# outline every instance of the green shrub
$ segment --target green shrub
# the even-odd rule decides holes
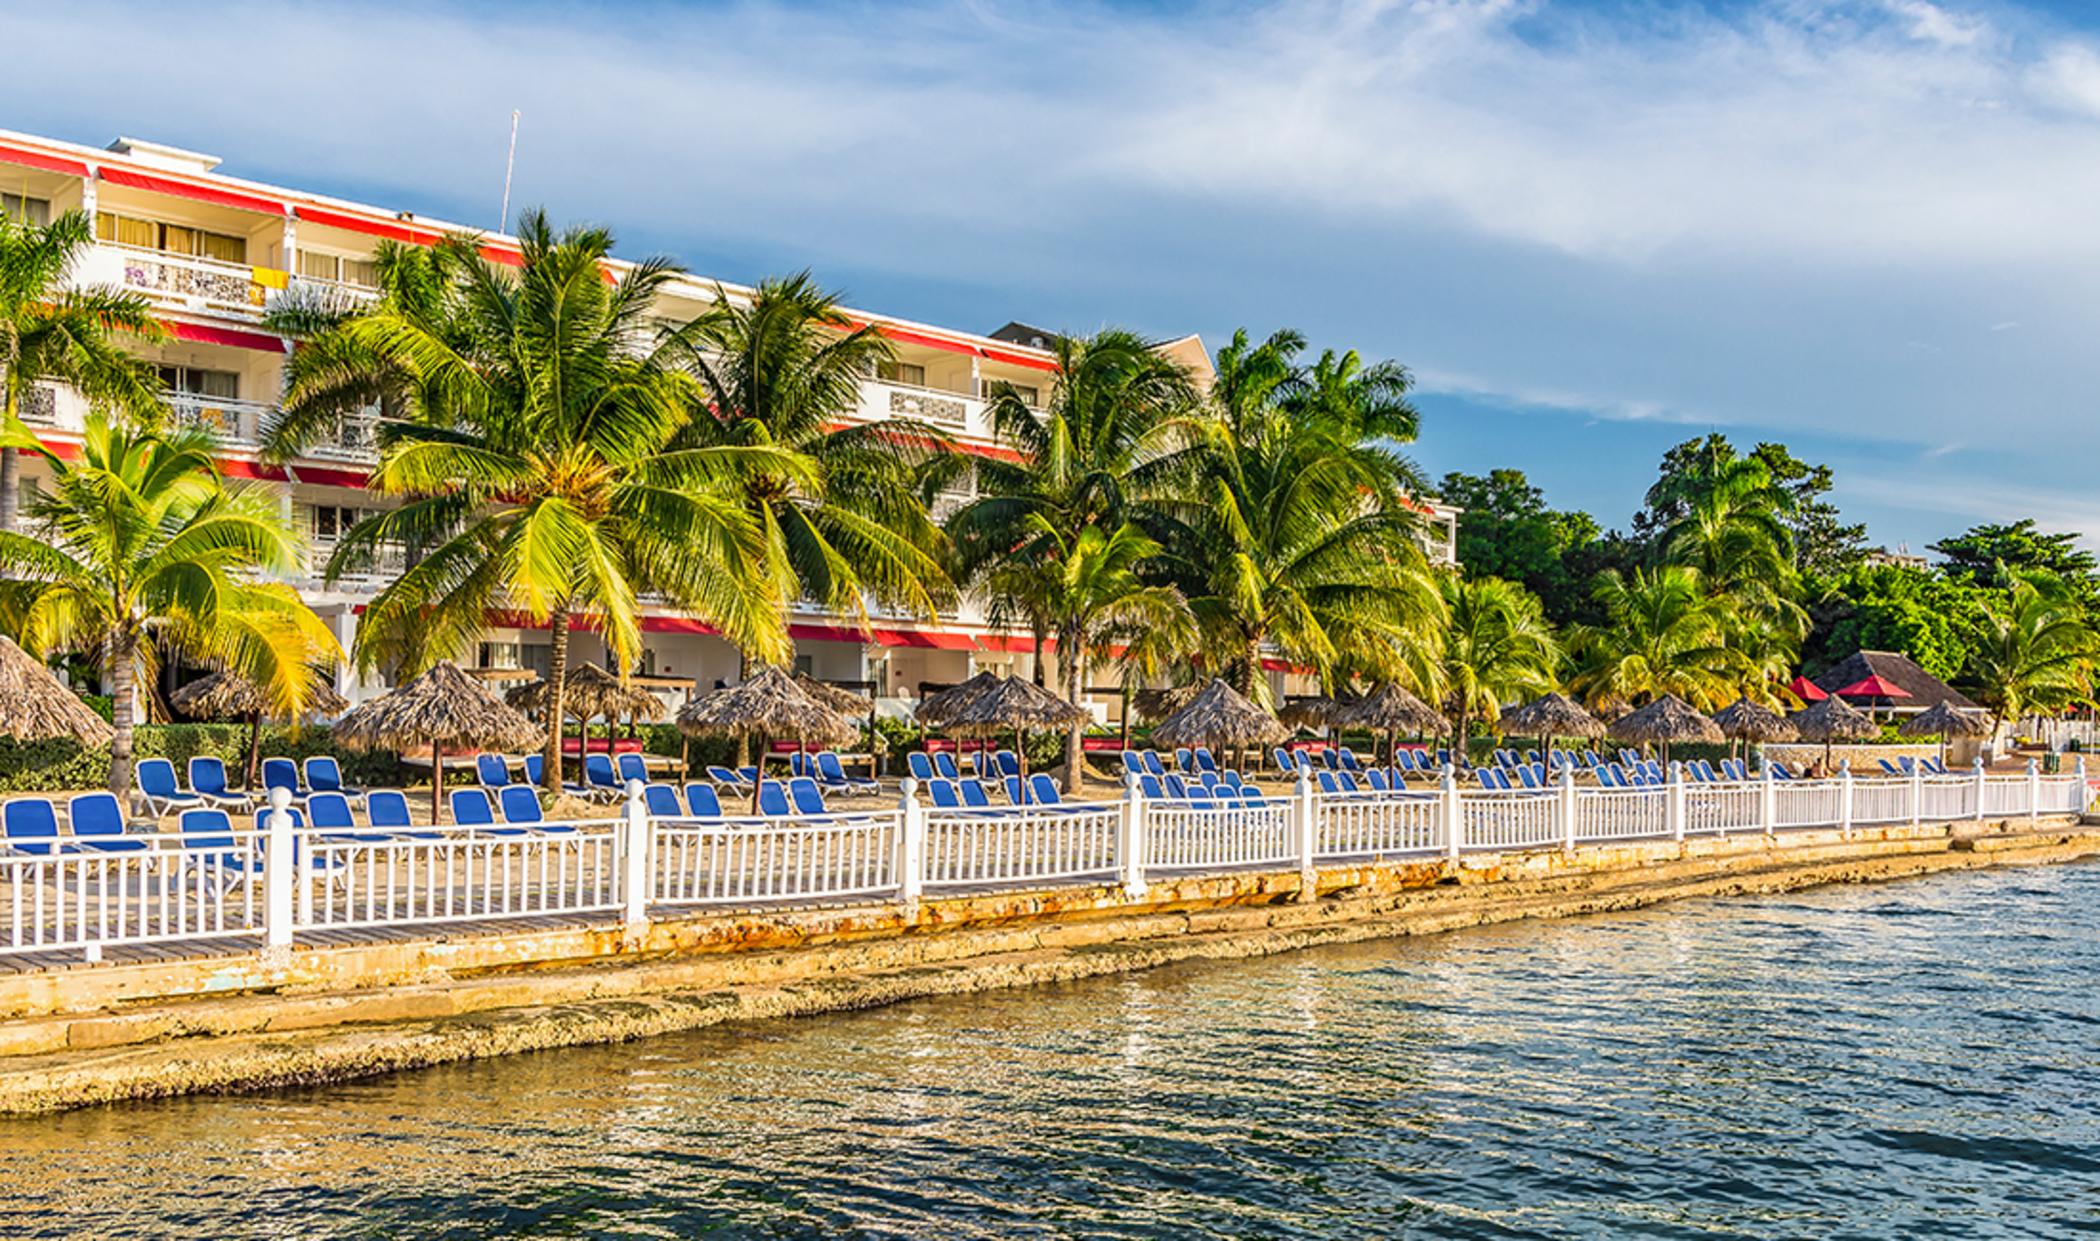
[[[86,790],[105,786],[110,759],[108,747],[86,748],[68,739],[24,743],[0,739],[0,792]],[[166,757],[183,773],[189,757],[218,756],[237,780],[247,755],[247,727],[235,724],[140,725],[135,731],[134,752],[136,758]],[[283,756],[299,760],[315,755],[335,755],[348,784],[400,787],[405,774],[393,753],[350,753],[334,749],[327,727],[311,726],[297,730],[267,725],[262,731],[260,752],[263,757]]]

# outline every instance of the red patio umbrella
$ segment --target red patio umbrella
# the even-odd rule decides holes
[[[1828,698],[1828,694],[1803,675],[1798,675],[1790,683],[1788,688],[1794,695],[1805,703],[1810,703]]]
[[[1912,697],[1907,691],[1875,673],[1854,684],[1839,689],[1837,693],[1840,698],[1891,699]],[[1873,704],[1870,700],[1869,719],[1873,718]]]

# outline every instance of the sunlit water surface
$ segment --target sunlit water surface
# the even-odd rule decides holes
[[[2100,1231],[2100,995],[2100,866],[1957,875],[1769,899],[1682,903],[1633,914],[1507,927],[1218,964],[444,1068],[324,1089],[124,1106],[0,1126],[0,1235],[374,1236],[1005,1235],[2028,1237]]]

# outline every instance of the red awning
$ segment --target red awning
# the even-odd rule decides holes
[[[283,216],[287,211],[286,203],[255,194],[159,174],[147,173],[105,164],[98,169],[99,178],[109,183],[258,213]]]
[[[977,649],[977,642],[967,634],[938,631],[877,629],[873,632],[874,641],[878,644],[887,647],[972,651]]]
[[[981,351],[982,355],[989,360],[1027,368],[1054,372],[1059,368],[1054,361],[1005,351],[985,346]]]
[[[1303,675],[1311,675],[1316,670],[1310,667],[1275,658],[1264,658],[1261,662],[1262,670],[1273,672],[1280,671]]]
[[[817,624],[790,624],[787,628],[788,636],[796,640],[848,642],[864,645],[868,640],[864,634],[858,630],[840,626]]]
[[[717,635],[719,630],[705,622],[685,617],[654,615],[646,615],[641,618],[640,627],[644,632],[677,633],[704,635]]]
[[[87,164],[77,159],[23,147],[0,143],[0,163],[32,168],[84,178],[91,174]]]
[[[980,353],[979,348],[969,343],[884,325],[877,325],[877,332],[886,338],[903,343],[915,344],[953,352],[975,355]]]
[[[265,333],[222,328],[174,321],[163,321],[173,336],[182,340],[269,352],[284,353],[284,339]]]
[[[1868,698],[1907,698],[1913,695],[1876,674],[1836,691],[1839,696],[1847,698],[1859,697]]]
[[[297,209],[298,218],[303,221],[412,244],[431,245],[441,238],[442,233],[405,222],[385,218],[348,213],[317,206],[301,205]]]
[[[1804,702],[1813,702],[1828,698],[1828,694],[1804,676],[1797,675],[1789,685],[1790,691]]]
[[[1033,654],[1036,650],[1036,645],[1030,637],[993,634],[981,637],[978,641],[980,646],[988,652],[999,652]],[[1046,639],[1042,646],[1045,652],[1054,651],[1056,644],[1055,639]]]

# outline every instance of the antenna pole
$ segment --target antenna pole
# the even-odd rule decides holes
[[[512,113],[508,153],[507,153],[501,215],[499,219],[498,234],[507,231],[508,217],[508,209],[511,193],[517,135],[520,113],[515,108]]]

